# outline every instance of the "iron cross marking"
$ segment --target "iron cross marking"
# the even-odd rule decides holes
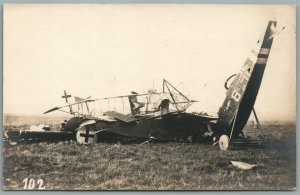
[[[80,133],[80,137],[85,137],[85,143],[87,143],[89,138],[93,138],[95,136],[93,135],[88,134],[90,133],[90,127],[88,126],[87,125],[86,134],[82,133]]]
[[[64,95],[61,97],[63,98],[67,101],[65,102],[68,103],[68,98],[71,98],[72,96],[67,94],[67,93],[64,89]]]

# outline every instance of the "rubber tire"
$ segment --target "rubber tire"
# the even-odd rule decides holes
[[[81,127],[77,130],[76,135],[76,137],[77,143],[86,145],[91,144],[95,144],[97,141],[97,134],[95,133],[96,127],[93,125],[88,125]],[[88,139],[88,140],[86,143],[83,139],[82,136],[79,135],[82,133],[86,134],[86,128],[90,128],[90,134],[94,136],[92,139]]]
[[[226,135],[222,135],[219,140],[219,146],[222,151],[226,151],[229,147],[229,144],[230,140],[228,136]]]

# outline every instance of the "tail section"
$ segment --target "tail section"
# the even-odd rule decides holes
[[[241,70],[235,77],[231,85],[228,89],[225,100],[220,108],[218,113],[219,117],[218,124],[218,128],[222,134],[227,134],[228,136],[232,130],[233,136],[237,135],[241,132],[248,120],[254,105],[261,83],[273,40],[273,36],[278,32],[275,30],[277,22],[275,21],[269,21],[266,31],[262,40],[258,42],[258,46],[256,50],[252,50],[251,57],[247,58],[246,61]]]

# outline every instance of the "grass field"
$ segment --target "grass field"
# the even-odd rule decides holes
[[[71,141],[54,143],[39,143],[11,145],[4,143],[4,160],[3,171],[4,189],[11,190],[22,190],[25,184],[24,179],[34,179],[36,183],[40,178],[46,190],[287,190],[296,188],[296,130],[295,123],[287,123],[270,122],[262,124],[264,134],[273,139],[263,147],[243,147],[235,146],[226,152],[220,151],[217,146],[208,145],[197,143],[172,143],[128,144],[102,143],[86,146]],[[24,118],[4,118],[5,129],[18,128],[25,128]],[[241,161],[258,165],[250,170],[240,170],[231,164],[230,160]],[[249,132],[250,127],[246,127],[246,136],[255,137]],[[35,117],[32,122],[26,117],[27,125],[38,121]],[[56,126],[61,120],[52,120],[52,126]],[[38,188],[37,184],[34,189]]]

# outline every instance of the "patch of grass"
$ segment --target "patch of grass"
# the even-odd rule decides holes
[[[24,185],[22,181],[26,178],[43,179],[47,190],[175,190],[286,190],[296,187],[296,129],[294,124],[278,124],[281,125],[264,124],[263,133],[272,137],[272,141],[263,148],[254,148],[250,147],[244,148],[235,147],[225,152],[220,151],[218,147],[196,143],[174,143],[126,144],[101,143],[87,146],[70,141],[66,142],[48,143],[19,144],[14,146],[4,145],[4,163],[3,172],[5,189],[17,190],[22,189]],[[258,166],[247,171],[237,169],[229,162],[233,160],[256,164]]]

